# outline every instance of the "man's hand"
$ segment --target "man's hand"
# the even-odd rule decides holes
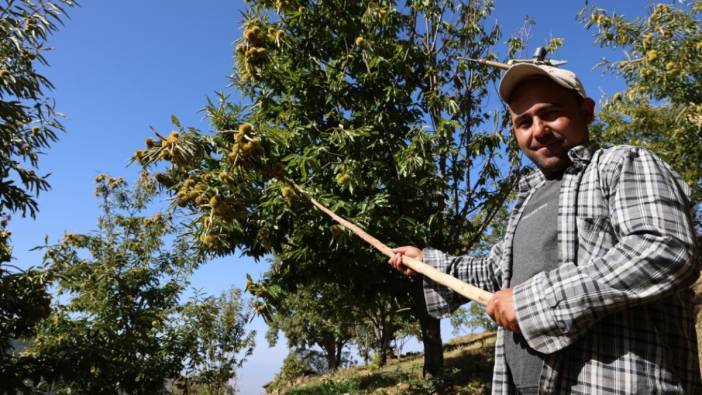
[[[491,318],[500,326],[514,333],[520,333],[520,329],[517,320],[513,302],[513,292],[512,288],[507,288],[496,292],[492,298],[487,302],[486,311]]]
[[[422,251],[414,246],[403,246],[392,249],[396,254],[388,260],[389,264],[397,270],[407,276],[412,276],[417,274],[416,272],[402,263],[402,257],[403,255],[422,261]]]

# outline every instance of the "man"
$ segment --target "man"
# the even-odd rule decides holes
[[[700,271],[693,256],[694,240],[690,215],[689,188],[669,166],[649,151],[627,145],[598,149],[588,142],[588,126],[594,117],[594,104],[573,72],[544,65],[518,64],[508,69],[499,86],[500,97],[508,104],[515,137],[523,152],[538,168],[520,181],[518,196],[503,240],[492,248],[488,257],[451,256],[430,248],[399,247],[389,263],[409,276],[414,272],[401,264],[402,254],[416,258],[462,280],[495,293],[485,309],[498,325],[492,393],[641,393],[702,393],[690,288]],[[425,278],[425,295],[429,313],[438,318],[458,307],[465,299]]]

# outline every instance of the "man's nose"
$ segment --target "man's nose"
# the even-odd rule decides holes
[[[532,133],[533,137],[537,139],[546,135],[550,133],[550,130],[547,124],[539,117],[534,117],[532,123]]]

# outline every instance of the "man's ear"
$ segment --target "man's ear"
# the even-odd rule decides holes
[[[590,98],[586,98],[581,101],[581,106],[580,104],[581,110],[582,112],[588,125],[594,120],[594,116],[595,102]]]

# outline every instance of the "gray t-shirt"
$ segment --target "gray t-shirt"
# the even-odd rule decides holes
[[[516,229],[513,241],[513,254],[511,288],[527,280],[539,272],[553,270],[558,264],[557,236],[558,198],[562,178],[548,180],[537,190],[533,194],[524,209]],[[521,334],[505,332],[505,358],[514,383],[520,394],[534,394],[538,392],[538,384],[543,364],[543,355],[530,348]]]

